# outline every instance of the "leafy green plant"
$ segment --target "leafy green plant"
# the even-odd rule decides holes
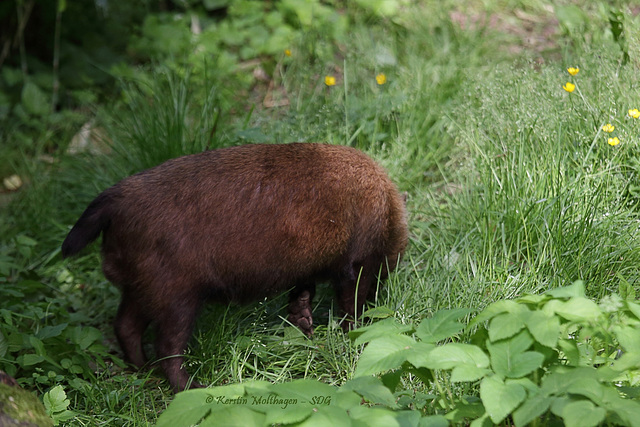
[[[491,304],[469,323],[468,329],[478,327],[470,343],[449,342],[439,346],[434,344],[450,337],[464,328],[457,320],[469,312],[463,309],[439,311],[414,329],[397,323],[391,319],[353,332],[357,343],[369,342],[359,361],[355,376],[382,373],[399,368],[403,371],[426,369],[421,375],[433,378],[440,393],[432,402],[432,408],[448,407],[447,419],[454,422],[476,418],[476,424],[488,419],[495,423],[501,423],[509,416],[517,427],[539,422],[541,418],[562,418],[567,425],[596,425],[603,421],[635,426],[640,418],[640,403],[623,397],[636,398],[640,368],[640,339],[636,336],[640,318],[640,305],[616,296],[605,297],[599,305],[586,298],[582,282],[576,282],[572,286],[556,289],[539,296],[530,295],[514,300],[504,300]],[[450,371],[450,384],[479,381],[479,402],[452,399],[439,382],[438,370]]]
[[[54,421],[54,425],[58,425],[62,422],[70,420],[75,416],[74,412],[68,409],[70,402],[62,386],[58,385],[49,390],[43,397],[44,405],[47,413]]]
[[[446,420],[440,416],[431,416],[423,417],[416,411],[400,410],[393,395],[378,378],[371,377],[352,379],[339,388],[311,380],[297,380],[287,383],[275,384],[257,381],[218,387],[211,389],[195,389],[178,394],[167,410],[159,417],[157,426],[218,425],[258,426],[269,425],[343,426],[357,424],[371,426],[415,425],[423,419],[423,425],[446,425]],[[362,405],[363,399],[376,407]]]
[[[370,425],[440,425],[463,422],[476,426],[509,421],[518,426],[533,425],[559,420],[570,426],[594,426],[603,422],[634,426],[640,425],[640,403],[636,400],[640,392],[640,338],[636,332],[640,322],[640,305],[614,295],[604,298],[598,304],[586,298],[583,282],[577,282],[570,286],[549,291],[541,295],[528,295],[515,300],[501,300],[490,305],[466,325],[467,332],[475,330],[469,342],[460,342],[455,338],[466,326],[458,321],[471,313],[468,309],[440,310],[414,327],[389,318],[351,332],[355,345],[366,344],[352,379],[338,388],[307,379],[279,384],[256,382],[189,391],[180,394],[158,421],[158,425],[190,425],[200,422],[231,422],[241,419],[252,420],[248,425],[323,425],[331,420],[332,425],[348,425],[352,422],[364,422]],[[415,393],[399,390],[402,378],[409,374],[435,390],[434,394]],[[471,395],[459,397],[452,389],[469,383]]]
[[[0,368],[10,375],[19,377],[22,384],[44,388],[64,382],[80,388],[94,377],[95,364],[102,369],[106,368],[107,360],[124,366],[117,357],[109,355],[103,343],[102,333],[96,328],[81,324],[91,320],[68,310],[69,302],[58,292],[35,272],[35,266],[24,262],[30,258],[38,242],[24,235],[17,235],[10,244],[0,249],[0,274],[1,279],[0,296],[4,304],[0,310]],[[64,287],[65,275],[61,274],[56,285]]]

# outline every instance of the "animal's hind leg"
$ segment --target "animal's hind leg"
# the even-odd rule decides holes
[[[343,270],[340,278],[335,284],[336,293],[338,298],[339,305],[345,317],[341,327],[345,330],[353,329],[354,322],[362,313],[367,299],[373,291],[377,276],[379,272],[381,264],[381,257],[370,255],[361,262],[353,262]]]
[[[200,305],[196,296],[188,296],[181,295],[180,297],[170,298],[171,302],[162,308],[162,316],[157,325],[156,352],[165,375],[176,392],[184,390],[189,382],[189,374],[182,366],[184,359],[183,354],[189,341]],[[197,382],[192,382],[190,388],[201,387]]]
[[[302,332],[309,336],[313,335],[313,329],[312,308],[311,304],[315,293],[315,283],[309,282],[302,285],[298,285],[290,292],[288,310],[289,312],[288,321],[294,325],[298,326]]]
[[[150,322],[149,318],[144,314],[142,306],[138,301],[125,291],[122,292],[122,299],[115,320],[115,333],[126,360],[140,368],[146,363],[147,359],[143,349],[142,340],[143,334]]]

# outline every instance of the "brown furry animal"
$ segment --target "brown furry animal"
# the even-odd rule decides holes
[[[352,319],[361,308],[377,277],[384,278],[395,266],[407,243],[407,220],[403,199],[382,168],[360,151],[343,146],[297,143],[280,145],[248,145],[215,150],[177,158],[127,178],[102,193],[92,201],[70,232],[62,246],[63,258],[77,253],[102,233],[103,270],[106,277],[121,288],[122,298],[115,322],[116,333],[126,358],[139,367],[146,363],[141,336],[151,322],[157,329],[156,350],[161,365],[175,390],[184,390],[190,377],[181,366],[185,349],[198,311],[205,300],[247,303],[291,288],[288,320],[307,334],[313,334],[311,304],[317,279],[326,278],[333,281],[341,309]]]

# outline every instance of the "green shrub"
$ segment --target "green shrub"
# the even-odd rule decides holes
[[[0,298],[3,302],[0,312],[0,369],[18,378],[22,385],[44,389],[62,383],[70,384],[78,389],[95,379],[95,369],[106,369],[112,362],[124,367],[120,359],[107,353],[102,333],[90,324],[97,321],[75,311],[75,307],[86,305],[87,301],[80,298],[75,300],[67,297],[64,291],[77,290],[78,285],[67,270],[59,268],[57,278],[51,279],[39,276],[34,265],[26,264],[39,242],[21,234],[0,248]]]
[[[577,282],[570,286],[553,290],[541,295],[528,295],[515,300],[501,300],[490,305],[468,323],[467,332],[474,331],[468,343],[455,338],[466,328],[459,320],[472,312],[467,309],[440,310],[416,326],[399,323],[396,319],[388,318],[350,333],[356,345],[366,344],[352,379],[337,388],[310,379],[278,384],[255,382],[181,392],[157,421],[159,426],[186,426],[201,422],[205,425],[214,422],[235,426],[242,420],[247,425],[353,425],[446,425],[450,423],[470,423],[474,426],[506,422],[521,426],[562,421],[568,426],[594,426],[603,423],[640,426],[640,337],[637,332],[640,321],[640,305],[613,294],[596,303],[586,297],[583,282]],[[401,379],[407,376],[419,379],[434,393],[401,390]],[[453,390],[466,383],[469,395],[460,396]]]

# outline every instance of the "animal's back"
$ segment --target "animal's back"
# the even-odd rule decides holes
[[[190,282],[201,283],[209,291],[218,289],[228,299],[253,299],[280,290],[304,276],[329,272],[345,261],[341,256],[364,257],[371,249],[390,244],[389,213],[395,211],[404,216],[404,207],[386,173],[366,155],[347,147],[317,144],[289,144],[285,145],[250,145],[217,150],[179,158],[125,179],[114,188],[119,192],[110,227],[104,236],[105,275],[116,284],[136,279],[146,282],[168,275],[190,277]],[[406,226],[406,218],[399,218],[401,230]],[[401,248],[389,248],[386,252],[400,252]],[[406,241],[406,236],[398,235],[395,240]]]

